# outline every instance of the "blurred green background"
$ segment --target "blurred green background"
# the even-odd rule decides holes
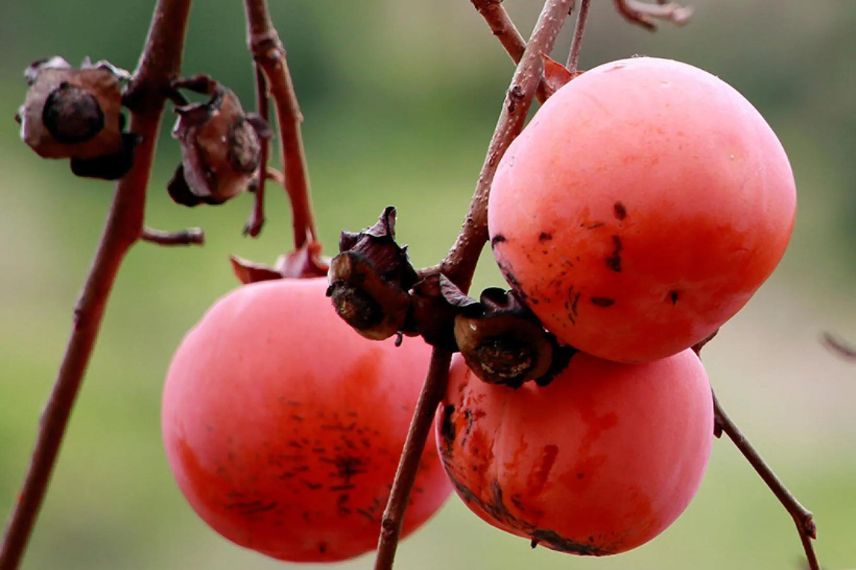
[[[820,346],[819,334],[830,330],[856,342],[856,191],[856,2],[695,0],[696,16],[689,26],[650,34],[623,23],[606,0],[595,2],[582,55],[582,68],[637,53],[677,58],[714,72],[744,93],[768,119],[788,150],[798,182],[800,209],[792,244],[778,271],[706,351],[706,364],[723,403],[798,497],[816,513],[819,529],[817,548],[825,569],[856,568],[856,364],[845,362]],[[322,239],[332,251],[340,229],[367,226],[387,203],[399,207],[399,234],[417,264],[432,264],[446,252],[459,227],[512,69],[501,48],[466,0],[338,2],[274,0],[271,8],[285,42],[305,117],[304,133]],[[269,263],[289,246],[290,223],[283,194],[271,192],[269,222],[259,241],[240,236],[251,201],[247,195],[219,208],[186,209],[172,204],[163,189],[178,155],[166,125],[150,190],[147,223],[168,229],[201,224],[209,237],[204,249],[135,247],[123,266],[24,569],[269,569],[287,566],[230,545],[198,521],[173,484],[159,441],[159,398],[163,376],[174,346],[214,299],[236,285],[226,259],[230,252]],[[89,266],[112,194],[111,184],[71,178],[65,162],[43,162],[19,141],[12,116],[26,89],[20,72],[33,59],[57,53],[76,63],[86,54],[132,69],[149,23],[150,2],[0,1],[0,209],[0,515],[5,519],[26,468],[41,408],[52,384],[69,331],[72,307]],[[658,539],[628,554],[604,559],[580,559],[537,548],[479,522],[454,496],[433,520],[401,546],[400,569],[528,568],[639,569],[800,568],[801,549],[791,520],[728,441],[716,442],[709,471],[698,496],[683,517]],[[184,68],[187,73],[212,73],[251,101],[252,83],[239,0],[208,0],[194,3]],[[537,3],[509,0],[505,3],[526,35],[537,14]],[[484,263],[476,287],[500,284],[498,273]],[[370,568],[368,556],[335,568]],[[568,48],[566,29],[555,56]]]

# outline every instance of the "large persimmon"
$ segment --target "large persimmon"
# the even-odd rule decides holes
[[[430,355],[430,348],[419,339],[408,339],[398,348],[393,340],[374,342],[361,337],[338,317],[325,294],[326,278],[270,281],[240,287],[219,300],[187,335],[172,360],[164,388],[162,418],[163,437],[169,462],[179,487],[201,518],[228,539],[276,558],[293,561],[337,561],[355,556],[375,548],[382,514]],[[419,526],[439,508],[451,491],[433,445],[424,454],[404,524],[405,535]]]
[[[663,59],[640,57],[603,64],[570,81],[547,101],[510,147],[498,167],[489,202],[489,230],[494,254],[508,282],[522,295],[547,328],[563,342],[600,357],[625,362],[649,361],[679,352],[709,336],[744,305],[774,269],[785,251],[793,226],[796,203],[794,178],[784,149],[764,118],[740,93],[716,77],[691,65]]]
[[[657,536],[681,514],[697,491],[709,458],[713,433],[713,402],[707,376],[697,356],[690,349],[668,358],[644,364],[614,363],[579,352],[571,358],[569,365],[544,388],[530,381],[518,389],[482,382],[458,356],[453,362],[447,396],[439,407],[435,423],[439,450],[447,472],[461,498],[475,514],[495,526],[549,548],[580,555],[609,555],[629,550]]]

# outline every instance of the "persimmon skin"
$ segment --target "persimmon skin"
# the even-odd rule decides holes
[[[785,151],[767,122],[741,94],[715,76],[684,63],[641,56],[601,65],[570,81],[547,101],[511,146],[498,166],[489,201],[489,230],[494,254],[507,280],[522,295],[547,328],[563,342],[600,357],[623,362],[649,361],[679,352],[709,336],[744,305],[775,268],[784,253],[794,223],[796,200],[794,179]]]
[[[435,418],[437,443],[445,468],[459,495],[474,513],[494,526],[556,550],[581,555],[610,555],[633,549],[658,535],[684,511],[700,485],[710,454],[713,429],[712,395],[704,368],[692,350],[646,364],[621,364],[578,353],[572,357],[569,366],[544,388],[530,381],[518,389],[481,382],[457,355],[453,361],[447,395]]]
[[[219,533],[236,543],[282,560],[305,562],[329,562],[350,558],[375,548],[381,517],[430,355],[430,348],[418,339],[408,339],[397,349],[391,340],[377,343],[361,337],[339,318],[325,296],[326,278],[261,282],[236,289],[218,301],[184,339],[170,365],[163,394],[162,425],[166,453],[176,481],[197,514]],[[439,508],[451,491],[433,445],[426,448],[404,523],[405,535],[423,523]]]

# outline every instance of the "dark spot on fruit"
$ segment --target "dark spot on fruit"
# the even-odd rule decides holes
[[[347,493],[343,493],[338,497],[337,502],[337,508],[339,513],[343,515],[347,515],[351,513],[351,509],[347,505],[349,500],[349,496]]]
[[[327,549],[327,543],[325,542],[319,542],[318,547],[319,553],[323,554],[326,553]]]
[[[581,296],[580,292],[576,291],[572,284],[568,289],[566,300],[564,304],[570,321],[572,324],[576,324],[576,319],[578,315],[578,303]]]
[[[454,413],[455,409],[454,405],[449,404],[444,407],[441,428],[441,433],[443,440],[447,447],[451,447],[453,445],[455,438],[455,428],[452,415]]]
[[[491,246],[492,248],[496,246],[498,244],[507,241],[506,237],[501,234],[497,234],[491,238]]]
[[[587,223],[580,224],[580,226],[584,228],[589,230],[593,230],[601,227],[605,225],[604,222],[597,221],[599,222],[595,222],[586,224]]]
[[[546,445],[543,449],[537,466],[531,471],[527,480],[527,487],[528,491],[535,495],[539,494],[544,488],[557,457],[559,449],[556,445]]]
[[[564,537],[552,530],[544,529],[535,529],[531,534],[532,540],[538,543],[543,543],[550,548],[556,550],[584,556],[601,556],[611,554],[611,551],[593,544],[587,544],[579,543]]]
[[[605,297],[591,297],[591,303],[599,307],[606,308],[610,307],[615,304],[614,299]]]
[[[320,489],[323,485],[319,483],[315,483],[307,480],[305,479],[301,479],[301,481],[305,486],[311,490],[315,490]]]
[[[614,202],[613,211],[615,218],[621,221],[625,219],[627,215],[627,211],[625,207],[621,201]]]
[[[541,232],[538,238],[540,242],[548,241],[552,239],[552,235],[549,233],[545,232]]]
[[[618,235],[612,235],[613,251],[611,255],[605,258],[606,265],[614,272],[621,272],[622,266],[621,252],[623,248],[622,241]]]
[[[674,306],[677,302],[679,298],[679,292],[676,290],[671,290],[669,293],[669,299]]]
[[[533,538],[530,542],[530,547],[531,549],[535,549],[538,546],[539,542],[538,540]]]
[[[584,473],[578,473],[577,472],[576,477],[578,480],[582,480],[584,477],[585,476]]]
[[[277,501],[272,501],[266,503],[260,500],[255,500],[251,501],[240,501],[226,504],[225,509],[237,511],[241,516],[250,517],[272,510],[277,507]]]

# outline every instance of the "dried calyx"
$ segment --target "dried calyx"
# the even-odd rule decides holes
[[[173,137],[180,141],[182,160],[168,186],[168,192],[175,202],[188,206],[203,204],[220,204],[251,187],[258,173],[261,151],[260,139],[271,137],[271,131],[266,122],[254,113],[245,113],[237,96],[229,89],[207,76],[200,75],[173,82],[174,89],[185,89],[211,96],[208,101],[201,103],[189,103],[175,91],[173,95],[181,104],[175,108],[179,117],[173,130]]]
[[[133,162],[133,150],[138,141],[135,134],[124,132],[125,119],[122,113],[122,87],[129,74],[105,61],[92,63],[87,57],[79,68],[74,68],[61,57],[56,56],[33,63],[24,73],[29,87],[24,104],[19,108],[16,118],[21,125],[21,138],[43,158],[70,158],[72,170],[76,175],[108,179],[119,179],[129,170]]]
[[[322,247],[319,242],[307,240],[304,245],[287,254],[280,256],[273,267],[236,256],[230,257],[233,272],[242,284],[247,284],[262,281],[289,278],[302,278],[323,277],[328,274],[330,259],[321,255]]]
[[[409,261],[405,247],[401,247],[395,242],[394,235],[396,209],[388,206],[374,225],[358,233],[342,232],[340,239],[340,254],[332,259],[329,277],[330,285],[327,292],[338,314],[364,337],[380,340],[406,331],[411,299],[408,292],[419,278]]]
[[[569,359],[576,351],[572,348],[559,346],[554,337],[544,329],[538,320],[520,300],[514,292],[496,288],[485,289],[478,300],[467,297],[450,281],[441,275],[441,291],[447,302],[460,310],[454,321],[454,334],[458,347],[468,366],[478,377],[489,383],[518,387],[528,380],[534,380],[540,385],[545,385],[566,366]]]

